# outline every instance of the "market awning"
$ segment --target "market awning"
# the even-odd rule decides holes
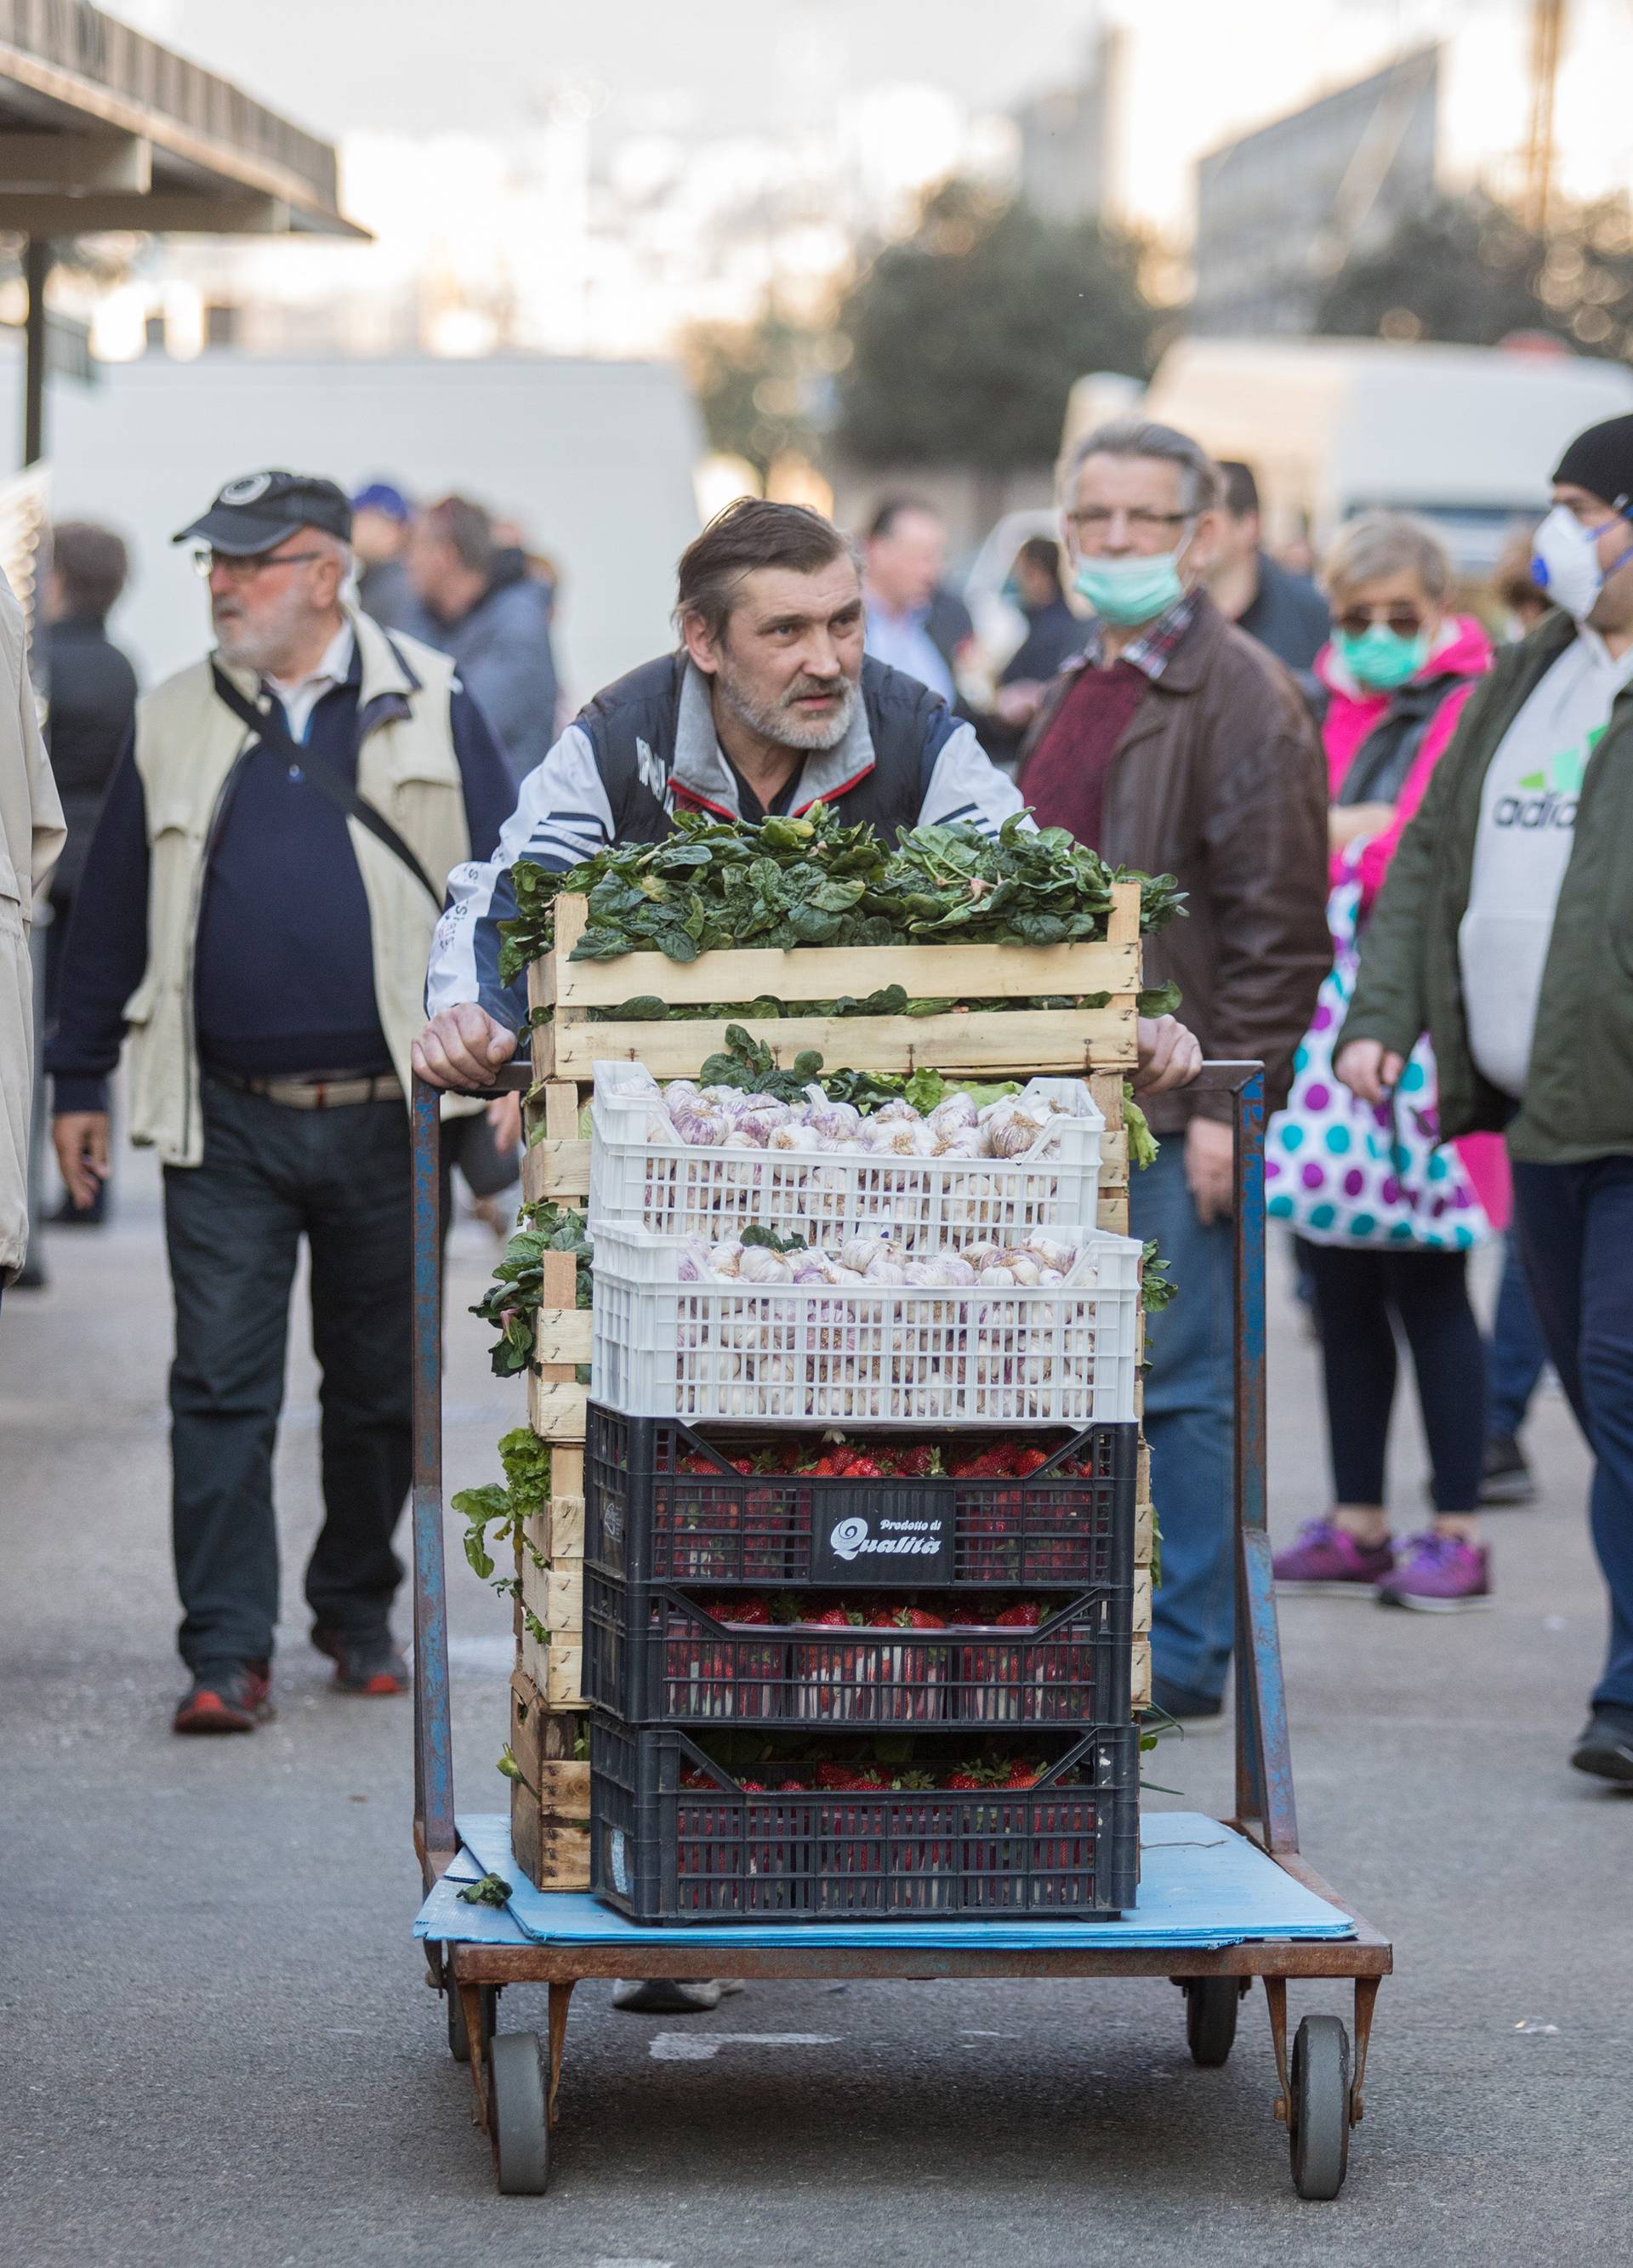
[[[123,230],[262,235],[298,232],[363,238],[338,210],[335,149],[233,86],[81,0],[0,0],[0,230],[40,238]]]

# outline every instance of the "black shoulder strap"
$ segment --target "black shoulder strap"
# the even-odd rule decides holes
[[[349,819],[355,819],[388,850],[422,885],[440,914],[444,898],[414,850],[386,818],[309,746],[295,740],[278,707],[265,711],[248,700],[212,661],[212,677],[217,696],[256,733],[261,742],[288,754],[320,793]]]

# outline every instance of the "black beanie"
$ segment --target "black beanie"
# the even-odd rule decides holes
[[[1614,417],[1585,430],[1568,445],[1554,475],[1554,481],[1579,486],[1620,512],[1633,510],[1633,413]]]

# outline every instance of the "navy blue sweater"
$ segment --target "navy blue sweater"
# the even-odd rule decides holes
[[[259,744],[234,776],[208,852],[195,960],[195,1005],[200,1055],[204,1067],[250,1077],[388,1071],[392,1066],[375,1000],[368,906],[346,819],[308,781],[286,752]],[[56,1026],[44,1050],[58,1112],[107,1108],[107,1082],[123,1043],[123,1006],[142,979],[148,955],[149,856],[143,781],[128,742],[91,844],[67,939]],[[515,798],[510,771],[482,713],[462,688],[452,695],[451,720],[474,859],[490,858]],[[349,677],[315,703],[304,740],[344,777],[356,780],[359,666],[355,648]]]

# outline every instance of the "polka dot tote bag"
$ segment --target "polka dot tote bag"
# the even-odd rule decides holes
[[[1357,929],[1359,883],[1347,879],[1335,887],[1328,906],[1335,953],[1335,966],[1323,983],[1309,1031],[1295,1055],[1295,1077],[1286,1108],[1271,1119],[1264,1145],[1268,1214],[1314,1242],[1352,1245],[1411,1245],[1439,1250],[1467,1249],[1490,1236],[1489,1222],[1454,1145],[1440,1142],[1434,1059],[1427,1037],[1420,1039],[1390,1100],[1378,1108],[1361,1102],[1333,1074],[1333,1049],[1353,994],[1358,956]]]

